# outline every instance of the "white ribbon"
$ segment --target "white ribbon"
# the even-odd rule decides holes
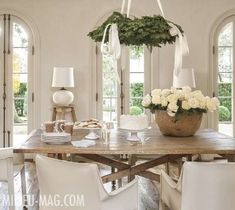
[[[120,59],[121,55],[121,51],[122,51],[120,42],[119,37],[118,31],[118,27],[116,23],[112,23],[114,24],[108,24],[105,28],[101,44],[101,52],[103,55],[107,55],[107,54],[112,56],[114,65],[114,69],[117,79],[118,83],[120,83],[121,82],[120,77],[118,73],[118,71],[117,64],[118,66],[117,60]],[[128,0],[127,9],[127,17],[129,17],[132,0]],[[126,0],[123,0],[122,3],[121,13],[124,14],[125,7],[126,3]],[[108,40],[107,44],[105,44],[105,39],[107,35],[107,33],[109,33]]]
[[[130,13],[131,3],[132,5],[132,0],[128,0],[127,7],[127,17],[129,17]],[[124,14],[125,6],[126,4],[126,0],[123,0],[122,3],[121,14]]]
[[[113,59],[113,63],[114,71],[115,72],[118,83],[122,82],[120,80],[120,78],[118,72],[117,64],[117,60],[120,59],[121,53],[121,47],[118,33],[118,29],[117,24],[113,23],[115,24],[108,24],[105,29],[104,32],[101,44],[101,53],[104,55],[111,55]],[[109,40],[107,44],[105,44],[105,39],[108,32],[109,34]]]
[[[185,55],[189,54],[188,42],[187,41],[186,34],[182,35],[181,31],[179,30],[177,26],[172,23],[168,23],[168,25],[171,27],[170,32],[171,36],[176,36],[175,49],[175,53],[174,70],[174,75],[177,77],[182,69],[182,60]],[[158,6],[160,10],[163,17],[165,18],[164,12],[163,9],[161,2],[161,0],[157,0]]]
[[[122,1],[121,14],[125,13],[124,12],[126,2],[126,0],[124,0]]]

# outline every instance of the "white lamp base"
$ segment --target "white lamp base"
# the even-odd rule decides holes
[[[67,106],[71,104],[73,102],[74,98],[74,96],[72,92],[67,90],[60,90],[56,91],[53,95],[53,102],[57,105],[63,106]]]

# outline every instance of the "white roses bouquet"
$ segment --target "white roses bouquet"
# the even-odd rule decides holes
[[[219,100],[216,98],[211,98],[207,96],[204,96],[201,91],[197,90],[196,91],[192,91],[190,87],[184,87],[181,89],[177,89],[173,87],[170,89],[155,89],[151,91],[151,95],[149,94],[144,97],[142,102],[142,106],[145,108],[150,109],[153,114],[156,110],[163,110],[167,111],[168,115],[172,117],[173,117],[177,114],[184,113],[184,112],[193,113],[197,112],[198,113],[205,113],[208,111],[212,112],[216,110],[219,105]]]

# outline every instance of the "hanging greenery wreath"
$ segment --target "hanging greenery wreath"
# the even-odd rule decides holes
[[[183,33],[182,27],[172,22],[167,20],[160,15],[148,16],[144,16],[140,18],[136,18],[130,19],[118,12],[114,12],[103,24],[96,29],[92,31],[87,35],[96,42],[101,42],[104,33],[105,27],[109,24],[116,23],[118,26],[120,43],[128,46],[131,45],[140,46],[145,45],[149,47],[160,47],[167,44],[172,44],[176,41],[176,36],[172,36],[169,31],[171,28],[168,23],[172,23],[177,26],[179,30]],[[104,41],[107,42],[108,40],[108,32]]]

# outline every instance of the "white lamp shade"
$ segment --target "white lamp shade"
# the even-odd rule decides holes
[[[177,88],[181,88],[187,86],[191,87],[192,88],[196,88],[195,77],[194,73],[194,69],[182,69],[177,77],[175,74],[173,77],[173,87]]]
[[[53,72],[52,87],[74,87],[74,69],[70,67],[54,67]]]

